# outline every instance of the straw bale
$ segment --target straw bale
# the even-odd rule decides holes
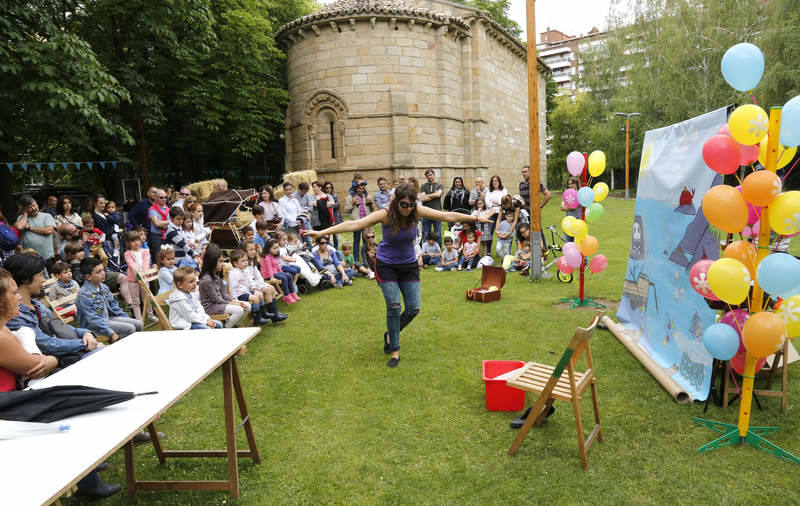
[[[317,180],[317,173],[313,170],[307,170],[303,171],[297,171],[286,173],[284,174],[282,183],[274,188],[275,198],[278,199],[285,195],[282,186],[283,183],[288,182],[292,183],[292,184],[296,190],[300,182],[306,182],[310,185],[312,182]]]
[[[198,201],[203,202],[217,189],[217,185],[222,182],[227,182],[223,179],[215,179],[197,182],[191,184],[187,186],[190,191],[196,191],[198,195]]]
[[[238,228],[244,227],[253,221],[254,217],[251,211],[243,211],[242,209],[238,209],[236,216],[236,224]]]

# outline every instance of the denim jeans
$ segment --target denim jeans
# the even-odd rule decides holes
[[[139,332],[143,330],[143,325],[140,320],[124,317],[111,317],[107,323],[110,328],[122,338],[127,337],[135,332]]]
[[[205,329],[209,329],[211,328],[206,325],[197,323],[192,323],[191,326],[191,330]],[[222,328],[222,324],[218,321],[214,321],[215,328]]]
[[[420,284],[417,280],[410,282],[381,282],[380,286],[385,299],[387,312],[387,328],[389,336],[391,351],[397,351],[400,349],[399,342],[399,333],[419,314],[421,301],[420,296]],[[401,294],[405,307],[401,313]]]
[[[422,263],[425,265],[439,265],[440,261],[440,257],[433,257],[430,255],[423,255],[422,258]]]
[[[353,231],[353,252],[354,260],[358,262],[360,261],[361,239],[363,235],[363,231]]]
[[[437,242],[441,248],[442,244],[441,225],[441,221],[434,220],[427,218],[422,218],[422,243],[426,242],[431,228],[437,233],[438,237]]]
[[[480,258],[478,254],[468,259],[463,255],[461,255],[459,262],[462,268],[466,268],[475,269],[477,266]]]
[[[457,268],[459,264],[456,262],[454,263],[449,264],[446,266],[439,266],[441,267],[443,271],[449,271]]]
[[[310,223],[305,216],[298,216],[297,221],[307,230],[312,230]],[[312,248],[312,241],[310,236],[307,236],[300,238],[305,241],[306,246],[310,249]]]

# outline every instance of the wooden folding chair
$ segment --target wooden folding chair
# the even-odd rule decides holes
[[[598,311],[588,328],[578,328],[555,367],[533,362],[526,363],[521,370],[507,380],[507,385],[540,394],[537,399],[518,435],[508,451],[508,455],[515,455],[530,430],[534,426],[540,426],[556,399],[571,403],[576,424],[579,450],[583,469],[588,469],[586,453],[595,439],[602,441],[602,436],[596,388],[596,384],[589,341],[603,313]],[[585,440],[580,415],[580,403],[583,395],[590,387],[594,411],[595,426]],[[585,351],[588,370],[582,373],[575,371],[575,365]]]
[[[76,312],[77,308],[76,304],[77,296],[77,292],[57,300],[51,301],[49,297],[45,297],[44,299],[50,310],[60,319],[66,324],[68,324],[75,320],[74,316],[70,314]]]
[[[784,341],[784,346],[774,354],[771,366],[766,365],[759,371],[755,373],[764,372],[768,374],[765,387],[762,389],[754,389],[753,392],[755,396],[774,397],[780,397],[781,401],[781,411],[785,412],[787,407],[788,375],[789,340]],[[731,376],[734,372],[729,361],[725,363],[725,374],[723,382],[723,407],[727,407],[730,402],[730,396],[734,394],[734,400],[739,396],[739,389],[738,385],[730,385]],[[771,389],[773,380],[779,368],[781,369],[781,390],[775,390]]]
[[[155,296],[150,289],[149,283],[157,279],[158,268],[151,269],[136,273],[137,281],[142,289],[144,297],[147,303],[151,305],[158,320],[158,325],[161,330],[174,330],[164,309],[167,305],[166,300],[172,292],[172,290]],[[226,313],[222,315],[209,315],[212,319],[220,321],[224,323],[230,318]]]

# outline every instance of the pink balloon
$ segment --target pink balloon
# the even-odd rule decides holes
[[[738,143],[740,150],[740,165],[747,165],[751,164],[757,160],[760,153],[760,149],[758,144],[749,146]],[[718,131],[718,135],[724,135],[732,138],[729,128],[726,122]]]
[[[701,260],[693,265],[689,273],[689,278],[692,288],[699,294],[705,298],[716,301],[720,300],[712,291],[709,286],[707,272],[714,261],[707,259],[705,260]]]
[[[758,144],[754,145],[740,145],[740,165],[749,165],[755,162],[758,158],[760,154],[760,148]]]
[[[738,170],[741,156],[741,151],[737,142],[730,137],[723,135],[715,135],[705,141],[702,150],[702,155],[706,165],[714,171],[720,174],[732,174]]]
[[[567,156],[566,162],[568,171],[572,176],[577,176],[582,173],[585,166],[585,158],[580,152],[574,151]]]
[[[749,238],[753,236],[752,229],[751,230],[750,226],[745,226],[743,230],[742,231],[742,236],[748,238]]]
[[[757,236],[760,232],[760,219],[756,221],[750,226],[753,236]]]
[[[724,314],[720,319],[720,323],[722,323],[731,326],[736,331],[739,338],[739,347],[738,352],[743,353],[746,349],[742,340],[742,329],[746,321],[750,318],[750,314],[747,310],[737,309],[736,310],[730,311]]]
[[[566,262],[570,267],[575,268],[581,267],[580,266],[583,258],[580,252],[577,248],[571,249],[564,248],[563,253],[563,257],[566,258]]]
[[[578,207],[579,203],[577,194],[577,190],[571,188],[564,191],[562,195],[562,200],[567,208],[574,209]]]
[[[565,256],[563,256],[558,258],[557,262],[558,270],[565,274],[569,274],[573,272],[574,268],[570,266],[569,265]]]
[[[604,255],[600,254],[593,257],[590,262],[589,267],[592,273],[599,273],[603,271],[607,268],[608,264],[608,260]]]

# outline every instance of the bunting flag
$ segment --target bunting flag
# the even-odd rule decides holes
[[[27,168],[28,164],[27,163],[23,163],[21,164],[22,166],[24,171],[27,172]]]
[[[48,163],[48,166],[51,172],[55,170],[55,164],[51,162],[52,163]]]
[[[111,163],[113,168],[115,168],[116,170],[117,165],[117,161],[112,161]]]
[[[61,162],[62,167],[65,169],[67,169],[68,165],[68,162]]]
[[[101,164],[100,165],[103,170],[105,167],[105,163],[106,162],[102,161],[97,163]]]
[[[14,164],[9,162],[6,162],[6,165],[9,171],[11,172]]]
[[[34,164],[38,170],[41,170],[41,163],[36,163]]]

